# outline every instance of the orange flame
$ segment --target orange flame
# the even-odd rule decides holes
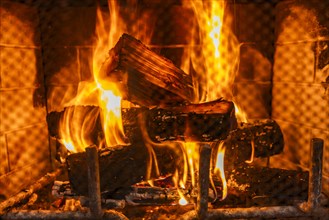
[[[183,193],[181,189],[185,189],[185,184],[181,178],[180,178],[178,170],[176,170],[175,174],[173,176],[173,180],[175,184],[175,186],[177,189],[178,194],[180,198],[178,202],[179,205],[184,206],[188,204],[188,202]]]
[[[101,67],[109,50],[119,38],[124,31],[125,27],[122,22],[120,24],[120,17],[117,12],[117,8],[116,1],[109,1],[111,19],[106,19],[105,14],[99,6],[97,9],[96,32],[97,40],[93,56],[92,72],[94,81],[88,82],[80,82],[77,96],[70,102],[67,105],[75,106],[92,104],[100,107],[100,114],[88,114],[84,112],[83,108],[72,108],[65,110],[65,114],[60,125],[60,136],[64,145],[72,152],[81,152],[88,146],[93,143],[91,135],[92,130],[95,126],[98,117],[100,117],[105,138],[105,144],[109,147],[126,144],[123,129],[121,114],[121,99],[122,95],[118,87],[108,75],[108,73],[103,71]],[[111,62],[112,57],[107,57],[107,62]],[[84,125],[82,126],[74,126],[76,125]]]
[[[223,201],[226,198],[227,194],[227,182],[225,177],[224,168],[224,162],[225,148],[223,142],[221,142],[218,147],[216,162],[215,169],[214,168],[214,173],[218,175],[221,179],[223,187],[222,198]]]
[[[225,21],[224,18],[225,1],[202,1],[194,0],[192,3],[192,7],[195,13],[197,20],[197,26],[194,28],[199,28],[199,32],[193,32],[196,33],[192,37],[192,41],[195,46],[191,53],[191,58],[193,65],[193,67],[201,79],[199,83],[203,89],[203,93],[199,95],[199,101],[203,102],[215,100],[222,97],[228,99],[232,99],[232,88],[238,64],[239,50],[240,45],[229,27],[231,22],[229,14],[225,14]]]

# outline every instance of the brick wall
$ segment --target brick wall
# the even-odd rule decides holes
[[[0,197],[8,197],[16,193],[43,175],[50,168],[49,145],[46,118],[46,114],[41,53],[40,33],[38,28],[39,22],[38,11],[34,8],[22,4],[10,2],[0,1]]]
[[[270,160],[272,166],[297,169],[308,169],[310,154],[310,144],[311,138],[316,137],[323,138],[325,142],[323,178],[324,176],[323,188],[329,193],[329,97],[323,83],[329,75],[328,67],[329,14],[327,13],[329,9],[329,5],[328,1],[304,0],[302,1],[283,1],[278,3],[276,7],[276,22],[275,27],[276,31],[273,78],[272,118],[279,122],[284,134],[286,144],[283,155],[279,155]]]

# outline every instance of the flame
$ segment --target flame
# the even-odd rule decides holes
[[[192,42],[191,47],[184,49],[181,68],[186,72],[193,72],[193,77],[194,93],[196,98],[195,103],[212,101],[222,97],[228,100],[234,100],[232,89],[239,63],[239,57],[240,45],[237,39],[231,30],[232,17],[225,13],[225,1],[205,1],[194,0],[190,1],[183,1],[184,6],[192,8],[196,17],[196,22],[192,28],[190,43]],[[191,177],[192,185],[195,186],[195,171],[198,167],[199,156],[198,143],[184,143],[183,148],[184,165],[183,167],[184,171],[181,177],[176,179],[185,183],[188,173]],[[213,171],[220,176],[223,184],[223,194],[222,199],[225,199],[227,192],[227,186],[224,171],[224,158],[225,148],[220,144],[216,160],[216,167]],[[247,121],[246,114],[235,104],[237,115],[239,121]]]
[[[96,34],[97,39],[93,55],[92,65],[93,81],[80,83],[77,96],[66,105],[70,106],[87,105],[92,104],[100,107],[100,112],[97,114],[89,114],[82,108],[78,108],[74,107],[66,109],[60,125],[60,136],[63,143],[69,151],[74,153],[84,151],[85,148],[91,144],[94,144],[95,140],[92,140],[92,132],[98,118],[100,118],[105,138],[106,146],[111,147],[126,144],[123,129],[121,113],[121,105],[122,95],[118,85],[107,75],[108,73],[101,68],[105,60],[108,63],[112,63],[113,57],[108,53],[109,49],[113,47],[125,29],[124,23],[121,20],[117,10],[118,6],[116,1],[109,1],[110,11],[110,18],[106,18],[104,11],[97,7]]]
[[[225,5],[225,1],[204,1],[192,0],[192,8],[197,18],[197,22],[194,29],[199,29],[199,31],[195,30],[192,35],[192,40],[194,46],[190,54],[193,67],[200,79],[196,86],[195,90],[198,95],[199,102],[211,101],[223,97],[226,99],[232,99],[232,88],[238,64],[239,52],[240,46],[230,27],[232,20],[229,14],[224,14]],[[200,86],[203,93],[199,94]]]
[[[196,181],[195,172],[198,168],[199,160],[199,146],[197,143],[193,142],[187,142],[183,143],[184,152],[186,152],[184,156],[186,157],[186,160],[188,165],[188,169],[184,170],[184,174],[185,178],[183,178],[183,181],[185,185],[187,177],[189,170],[190,177],[191,175],[192,186],[194,186],[196,185]]]
[[[224,200],[226,198],[227,194],[227,182],[225,177],[224,168],[224,162],[225,148],[223,142],[222,142],[220,143],[219,143],[216,160],[215,166],[214,173],[218,175],[221,179],[223,187],[222,196],[222,200]]]
[[[188,204],[188,202],[183,195],[182,197],[181,195],[181,199],[179,201],[179,205],[184,206]]]
[[[242,111],[241,107],[237,106],[239,105],[235,103],[237,102],[234,102],[235,111],[235,115],[236,117],[238,122],[242,122],[246,123],[248,122],[246,113],[243,111]]]
[[[184,194],[181,189],[185,189],[185,183],[181,180],[183,179],[180,179],[179,171],[177,169],[175,173],[173,176],[173,180],[175,184],[175,186],[177,190],[178,194],[180,198],[178,202],[179,205],[184,206],[188,204],[188,202],[184,195]]]

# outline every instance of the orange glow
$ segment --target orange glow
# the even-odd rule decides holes
[[[119,88],[101,67],[105,60],[110,64],[112,61],[112,57],[107,55],[109,50],[112,48],[124,31],[125,27],[117,12],[117,1],[109,1],[110,11],[110,19],[106,18],[104,11],[99,7],[97,9],[96,32],[97,39],[95,46],[92,63],[92,71],[94,81],[80,83],[77,96],[66,105],[70,106],[89,105],[100,106],[99,114],[87,114],[83,108],[79,108],[73,107],[69,109],[65,110],[64,116],[60,125],[60,136],[63,143],[69,151],[74,153],[81,152],[93,142],[91,133],[96,124],[97,118],[100,117],[105,139],[106,146],[111,147],[126,144],[123,129],[121,113],[121,99],[122,95]]]
[[[223,187],[222,198],[223,201],[226,198],[227,194],[227,182],[225,177],[224,168],[224,162],[225,148],[223,142],[221,142],[218,147],[217,157],[216,159],[216,163],[214,171],[214,173],[218,175],[221,179]]]

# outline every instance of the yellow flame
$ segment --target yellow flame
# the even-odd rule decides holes
[[[246,113],[243,111],[241,109],[235,101],[234,103],[235,111],[235,115],[236,117],[238,122],[242,122],[246,123],[248,122]]]
[[[124,31],[125,27],[121,21],[117,11],[118,6],[116,1],[109,1],[110,11],[110,18],[106,18],[107,12],[102,11],[100,7],[97,8],[96,33],[97,40],[94,51],[92,64],[93,81],[89,82],[82,82],[81,90],[79,90],[77,95],[68,105],[74,106],[81,105],[88,105],[91,103],[100,107],[100,114],[86,114],[82,108],[71,108],[69,111],[65,110],[65,114],[60,126],[60,134],[62,141],[69,151],[74,152],[81,152],[88,146],[93,143],[91,131],[95,126],[98,117],[100,117],[105,138],[105,144],[109,147],[126,144],[123,129],[121,113],[121,100],[122,94],[117,84],[108,76],[108,72],[101,68],[104,62],[111,63],[113,59],[108,52],[114,45]],[[78,125],[85,125],[83,126],[76,126]]]
[[[221,142],[218,147],[217,157],[216,159],[216,163],[214,171],[215,174],[219,175],[219,176],[221,179],[223,187],[222,198],[223,201],[226,198],[227,194],[227,182],[225,177],[224,166],[224,162],[225,148],[223,142]]]
[[[179,201],[179,205],[184,206],[188,204],[188,202],[182,194],[181,197]]]
[[[192,0],[192,7],[197,19],[197,23],[195,28],[199,28],[199,31],[194,31],[194,36],[192,36],[192,41],[195,46],[193,48],[191,54],[191,58],[194,68],[200,79],[195,88],[197,94],[199,91],[199,87],[200,85],[203,91],[199,96],[199,101],[202,102],[215,100],[222,97],[226,99],[232,99],[232,87],[237,69],[239,54],[239,44],[235,36],[231,31],[230,25],[232,19],[229,14],[225,14],[225,21],[224,17],[225,1],[206,1]]]
[[[253,162],[254,158],[255,148],[254,138],[252,138],[251,143],[251,149],[252,147],[251,151],[252,149],[250,159],[245,161],[245,163],[249,163],[249,164]]]
[[[179,202],[178,200],[179,205],[183,206],[188,204],[188,202],[183,193],[181,189],[185,189],[185,183],[181,180],[183,179],[180,179],[179,171],[177,170],[176,170],[174,175],[173,176],[173,180],[179,196],[180,197]]]
[[[191,177],[192,182],[192,186],[195,186],[196,182],[195,171],[196,170],[198,169],[199,159],[199,146],[197,143],[193,142],[186,142],[182,144],[185,149],[186,154],[186,158],[188,162],[189,173]],[[187,175],[188,170],[184,170],[186,177]],[[188,178],[185,178],[185,182],[186,180]]]

